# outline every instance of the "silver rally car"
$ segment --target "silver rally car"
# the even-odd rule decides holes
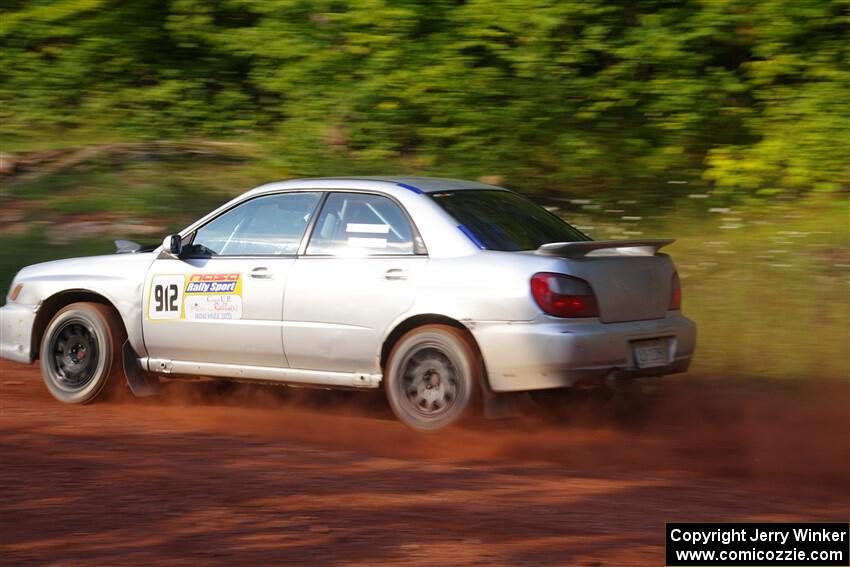
[[[135,395],[155,394],[163,377],[198,376],[331,388],[384,388],[392,409],[403,422],[417,429],[436,429],[455,421],[478,395],[491,402],[502,393],[565,388],[588,382],[678,373],[687,370],[695,347],[696,325],[680,313],[681,295],[677,273],[670,257],[657,251],[672,240],[595,241],[524,197],[503,188],[475,182],[435,178],[385,177],[306,179],[265,184],[234,199],[151,250],[120,240],[117,254],[55,261],[25,267],[15,276],[0,315],[0,356],[25,364],[38,359],[47,389],[62,403],[86,403],[95,399],[109,381],[126,379]]]

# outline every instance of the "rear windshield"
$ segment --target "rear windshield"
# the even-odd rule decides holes
[[[463,190],[434,193],[430,195],[444,210],[457,220],[471,236],[478,240],[483,247],[490,250],[507,251],[534,250],[547,243],[581,241],[591,239],[553,214],[520,195],[506,191],[486,190]]]

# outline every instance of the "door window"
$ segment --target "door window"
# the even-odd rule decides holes
[[[364,256],[379,255],[414,255],[413,232],[410,223],[401,208],[389,198],[380,195],[356,193],[332,193],[327,199],[317,220],[306,251],[308,255]]]
[[[294,192],[262,196],[243,203],[217,217],[199,229],[187,250],[187,255],[191,257],[206,256],[287,255],[296,255],[307,226],[321,197],[321,192]]]

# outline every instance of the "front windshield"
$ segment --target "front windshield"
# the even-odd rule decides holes
[[[443,209],[453,217],[488,250],[508,251],[535,250],[543,244],[561,242],[586,241],[591,239],[558,217],[520,195],[508,191],[483,189],[485,190],[462,190],[434,193],[430,195]]]

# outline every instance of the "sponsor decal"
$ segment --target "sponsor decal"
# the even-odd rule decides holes
[[[181,275],[159,274],[153,276],[148,301],[147,315],[150,320],[227,320],[242,319],[242,279],[240,273],[197,273],[187,276]]]
[[[184,305],[185,319],[190,320],[232,320],[241,318],[242,310],[242,298],[238,295],[202,295],[198,295],[186,296]]]
[[[237,273],[219,274],[195,274],[191,275],[185,289],[185,294],[241,294],[241,274]]]

